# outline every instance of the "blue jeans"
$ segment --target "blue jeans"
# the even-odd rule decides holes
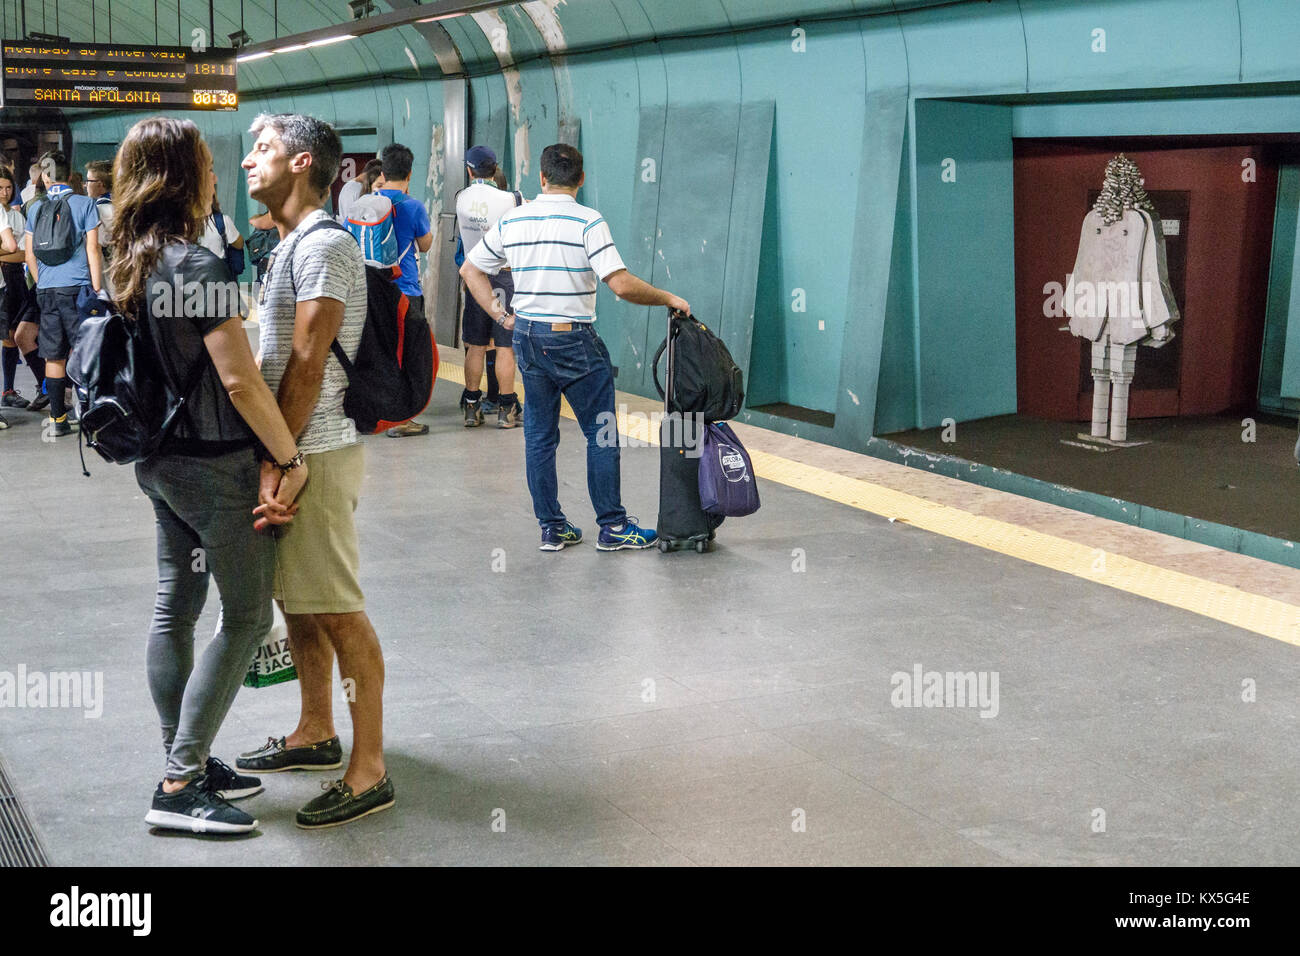
[[[517,318],[512,345],[525,388],[524,419],[527,479],[536,517],[542,527],[563,527],[566,519],[559,503],[555,459],[559,438],[560,395],[566,397],[587,440],[587,479],[590,498],[600,526],[619,525],[627,518],[621,503],[619,434],[614,426],[614,386],[609,352],[590,324],[575,325],[572,331],[555,332],[549,323]]]

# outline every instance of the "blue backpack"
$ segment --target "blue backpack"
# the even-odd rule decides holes
[[[385,196],[376,193],[359,196],[350,207],[344,226],[358,243],[367,265],[385,270],[398,265],[406,249],[399,251],[396,238],[395,207],[406,199],[400,199],[395,203]]]

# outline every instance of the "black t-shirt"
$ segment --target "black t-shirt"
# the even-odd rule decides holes
[[[188,420],[183,415],[159,453],[207,457],[225,454],[255,445],[256,437],[235,408],[207,352],[203,337],[239,313],[237,285],[231,281],[225,262],[199,245],[176,242],[164,248],[158,264],[144,286],[148,309],[143,311],[173,387],[181,390],[200,361],[206,367],[188,400]]]

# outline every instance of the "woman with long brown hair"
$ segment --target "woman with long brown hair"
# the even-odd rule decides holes
[[[254,527],[290,521],[307,473],[301,454],[255,362],[239,316],[239,297],[222,260],[196,244],[213,191],[211,153],[192,121],[155,116],[135,123],[122,143],[114,165],[116,254],[110,268],[116,303],[123,313],[145,324],[171,387],[187,396],[186,415],[157,454],[136,465],[136,480],[153,505],[157,530],[158,588],[146,653],[149,685],[161,723],[167,765],[145,821],[155,826],[210,833],[237,833],[252,830],[258,822],[227,801],[261,792],[260,781],[239,775],[210,754],[210,746],[235,696],[258,645],[272,624],[273,538]],[[194,659],[194,631],[212,578],[222,600],[220,626],[199,660]],[[259,456],[280,464],[279,487],[259,504]]]

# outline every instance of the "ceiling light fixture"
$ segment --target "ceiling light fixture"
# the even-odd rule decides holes
[[[355,38],[353,34],[347,34],[343,35],[308,42],[306,46],[310,48],[333,44]]]

